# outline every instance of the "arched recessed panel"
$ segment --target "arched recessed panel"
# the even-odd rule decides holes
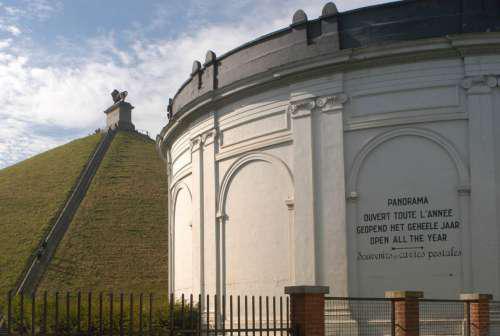
[[[230,182],[226,184],[223,233],[224,238],[225,289],[227,294],[238,294],[257,293],[265,295],[283,295],[283,286],[289,283],[290,277],[290,244],[289,239],[291,214],[285,203],[291,196],[291,180],[286,170],[273,160],[254,159],[246,162],[234,170]]]
[[[174,279],[174,286],[175,294],[179,295],[183,293],[192,293],[192,265],[193,261],[192,256],[192,204],[191,195],[188,189],[184,187],[178,190],[175,196],[173,239],[173,251],[174,255],[173,257],[174,263],[173,267]]]
[[[465,224],[461,218],[461,212],[457,189],[460,184],[460,176],[455,161],[439,143],[428,138],[412,134],[401,134],[381,142],[368,153],[360,164],[356,187],[358,195],[356,219],[351,220],[355,248],[355,257],[358,274],[360,294],[364,296],[382,296],[386,290],[424,290],[427,296],[454,297],[459,293],[462,285],[462,231]]]

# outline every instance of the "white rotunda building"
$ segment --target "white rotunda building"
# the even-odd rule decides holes
[[[500,2],[496,0],[408,0],[339,13],[333,3],[326,4],[320,18],[309,20],[302,10],[296,11],[290,26],[245,44],[219,57],[209,50],[203,64],[195,60],[190,78],[183,84],[169,105],[169,121],[157,139],[158,148],[168,167],[169,193],[169,287],[174,293],[279,295],[285,285],[326,285],[337,296],[382,296],[386,290],[423,290],[427,297],[456,298],[461,292],[485,292],[500,296]]]

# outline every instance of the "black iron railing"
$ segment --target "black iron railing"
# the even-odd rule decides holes
[[[227,335],[236,336],[286,336],[292,332],[290,324],[290,305],[288,297],[251,296],[203,296],[183,295],[177,297],[173,295],[108,293],[50,293],[45,292],[28,295],[8,293],[5,329],[8,335],[134,335],[209,336]]]

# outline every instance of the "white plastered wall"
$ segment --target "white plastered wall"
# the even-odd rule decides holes
[[[373,67],[289,83],[220,107],[195,122],[171,147],[173,182],[188,177],[193,199],[191,215],[193,223],[192,261],[193,291],[197,293],[280,295],[286,284],[309,284],[328,285],[334,295],[382,296],[385,290],[424,290],[428,297],[444,296],[456,299],[459,292],[481,291],[499,294],[500,231],[497,224],[499,150],[500,146],[498,108],[500,101],[499,89],[493,79],[500,74],[499,56],[489,56],[416,61],[411,63]],[[394,241],[394,236],[410,236],[408,230],[377,235],[356,233],[356,228],[364,225],[364,215],[378,212],[417,211],[429,209],[452,209],[448,220],[460,223],[457,228],[420,230],[424,241]],[[387,262],[358,260],[359,254],[379,254],[400,247],[428,252],[456,249],[461,255],[428,259],[420,257]],[[417,206],[387,207],[388,198],[427,196],[429,203]],[[388,236],[390,244],[370,243],[370,238]],[[447,239],[434,241],[426,235],[445,233]],[[402,224],[407,228],[408,221],[389,220],[378,224]],[[439,227],[446,218],[437,218]]]

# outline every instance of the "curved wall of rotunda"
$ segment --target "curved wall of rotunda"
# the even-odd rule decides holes
[[[455,3],[427,0],[398,2],[339,14],[333,4],[326,5],[320,18],[312,21],[298,10],[290,27],[247,44],[219,57],[208,51],[204,65],[195,61],[190,79],[182,86],[169,107],[170,121],[156,140],[168,167],[170,195],[170,274],[169,289],[176,293],[281,295],[286,284],[328,285],[336,296],[383,296],[386,290],[424,290],[426,297],[455,297],[464,292],[486,292],[500,295],[500,229],[497,209],[500,205],[500,32],[500,5],[495,1],[482,1],[482,11],[474,7],[477,1],[466,1],[468,6],[455,8]],[[460,27],[454,19],[470,24]],[[390,11],[393,21],[384,21]],[[410,19],[408,13],[420,13]]]

